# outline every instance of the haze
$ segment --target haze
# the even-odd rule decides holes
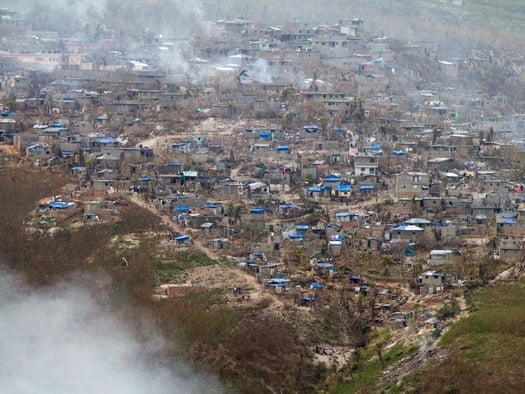
[[[202,378],[181,365],[177,376],[165,368],[152,366],[156,364],[124,325],[111,316],[84,290],[56,288],[45,292],[27,288],[10,276],[3,276],[0,280],[0,378],[2,384],[1,392],[5,394],[110,393],[115,394],[152,393],[190,393],[219,392],[217,384],[211,380]]]

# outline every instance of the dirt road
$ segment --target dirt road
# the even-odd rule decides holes
[[[240,282],[245,282],[254,290],[251,294],[251,299],[255,302],[267,297],[271,298],[273,302],[273,307],[279,309],[284,307],[283,301],[276,295],[266,290],[262,285],[258,283],[255,277],[246,272],[239,269],[224,267],[225,270],[228,270],[236,275],[240,280]],[[172,220],[171,217],[160,212],[153,206],[137,195],[133,194],[126,196],[127,200],[140,207],[148,210],[159,218],[163,224],[171,228],[180,233],[184,233],[184,231],[179,224]],[[220,256],[210,249],[206,247],[197,239],[192,239],[192,246],[206,255],[209,259],[218,260],[224,256]]]

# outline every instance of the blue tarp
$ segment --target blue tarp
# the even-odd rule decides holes
[[[308,297],[302,297],[301,302],[304,303],[315,302],[316,300],[316,298]]]
[[[191,236],[186,235],[182,235],[184,236],[181,236],[174,238],[174,240],[181,243],[184,242],[189,241],[190,237]]]
[[[325,182],[330,183],[336,183],[341,181],[341,177],[333,175],[331,175],[325,179]]]
[[[351,185],[337,185],[335,188],[336,191],[347,193],[351,191],[352,188]]]
[[[55,201],[57,202],[52,202],[48,203],[48,207],[54,209],[64,209],[77,205],[73,202],[69,202]]]
[[[308,282],[307,285],[307,287],[317,289],[324,289],[324,285],[320,283],[314,282]]]
[[[60,156],[64,158],[67,157],[71,157],[73,156],[73,152],[64,150],[62,150],[60,154]]]
[[[190,207],[188,206],[176,206],[175,209],[175,211],[180,212],[188,212],[190,211]]]
[[[108,144],[112,144],[117,142],[117,140],[111,137],[102,137],[97,140],[97,142],[104,145]]]
[[[406,154],[406,152],[402,151],[394,151],[393,150],[392,155],[397,156],[401,156]]]
[[[279,207],[279,209],[293,209],[298,208],[298,206],[294,204],[280,204]]]
[[[372,191],[376,188],[372,185],[364,185],[360,186],[360,191]]]
[[[306,190],[309,192],[314,193],[320,193],[324,192],[324,188],[316,187],[310,187]]]
[[[139,178],[138,181],[143,183],[147,183],[152,182],[152,178],[148,177],[141,177],[143,178]]]
[[[259,215],[264,215],[264,209],[262,208],[252,208],[254,209],[250,209],[250,214]]]
[[[337,127],[333,127],[331,130],[334,132],[340,133],[344,133],[346,130],[345,128]]]
[[[317,132],[318,130],[318,126],[314,125],[307,125],[303,127],[306,132],[312,133],[313,132]]]
[[[287,146],[277,146],[277,151],[282,152],[287,152],[289,151],[289,147]]]
[[[272,278],[270,281],[270,283],[275,284],[280,284],[287,283],[291,282],[291,280],[287,278]]]
[[[293,240],[294,239],[301,240],[305,237],[304,236],[303,234],[289,234],[289,236],[288,237]]]
[[[322,262],[318,263],[317,262],[317,267],[322,269],[333,270],[334,270],[334,265],[330,263]]]

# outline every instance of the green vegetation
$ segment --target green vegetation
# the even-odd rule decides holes
[[[37,206],[40,199],[54,194],[63,183],[60,176],[20,168],[0,170],[0,182],[8,187],[0,188],[0,197],[4,203],[0,207],[0,215],[4,220],[0,229],[0,256],[10,268],[24,275],[28,282],[37,287],[69,282],[76,277],[81,277],[83,284],[99,291],[106,301],[104,307],[125,319],[140,337],[150,335],[144,332],[143,321],[145,316],[153,321],[166,339],[166,345],[161,353],[154,355],[176,368],[181,353],[190,364],[219,375],[229,392],[269,393],[282,389],[286,392],[315,392],[325,378],[325,369],[314,366],[307,350],[308,344],[301,333],[306,329],[298,330],[299,323],[291,323],[264,311],[267,304],[243,308],[232,308],[225,304],[225,289],[191,288],[186,294],[160,302],[152,301],[153,289],[158,282],[175,278],[186,269],[225,263],[211,259],[199,252],[159,252],[159,241],[154,233],[164,230],[156,217],[149,212],[135,206],[119,207],[121,222],[74,228],[67,226],[51,235],[46,232],[27,233],[22,220]]]
[[[382,366],[374,345],[369,347],[366,351],[362,352],[360,365],[358,365],[357,370],[352,375],[350,380],[336,387],[332,392],[333,394],[358,393],[371,393],[378,392],[379,388],[377,385],[379,378],[383,370]],[[382,354],[385,368],[406,357],[416,350],[419,346],[406,346],[398,342]]]
[[[453,299],[450,302],[446,303],[439,309],[438,314],[438,318],[442,320],[446,320],[452,318],[456,316],[456,314],[460,312],[460,308],[458,303],[457,300]]]
[[[474,290],[468,296],[471,312],[468,317],[457,322],[443,336],[439,344],[450,350],[450,356],[442,363],[426,371],[418,378],[422,392],[428,393],[447,392],[485,392],[490,387],[491,392],[521,392],[525,374],[523,367],[523,354],[525,354],[525,280],[519,282]]]
[[[202,252],[192,250],[190,251],[181,251],[169,256],[160,256],[156,259],[155,266],[155,274],[157,283],[166,283],[176,279],[185,271],[192,268],[210,266],[221,263],[223,262],[211,259]]]

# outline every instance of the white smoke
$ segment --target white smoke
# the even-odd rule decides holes
[[[205,378],[191,371],[181,363],[176,375],[165,367],[159,366],[159,360],[146,359],[144,350],[124,324],[113,317],[85,290],[70,287],[43,291],[37,291],[26,286],[7,275],[2,275],[0,283],[0,370],[1,392],[7,394],[48,394],[53,393],[98,394],[217,393],[221,391],[220,386],[210,378]]]

